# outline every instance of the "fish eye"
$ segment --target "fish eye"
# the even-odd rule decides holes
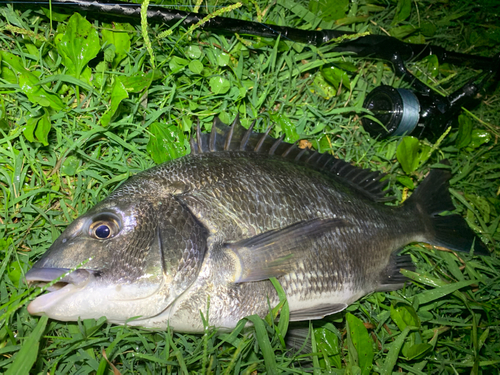
[[[95,235],[99,238],[104,239],[109,237],[111,233],[111,228],[106,224],[100,224],[94,231]]]
[[[119,231],[119,226],[115,221],[111,220],[97,220],[90,225],[89,230],[91,236],[97,239],[109,239],[115,236]]]

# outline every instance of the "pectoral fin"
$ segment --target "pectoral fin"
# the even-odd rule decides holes
[[[337,228],[352,225],[345,219],[314,219],[297,223],[281,229],[269,231],[250,238],[229,244],[225,244],[225,248],[235,260],[236,270],[234,282],[237,283],[262,280],[281,276],[294,270],[297,264],[310,249],[313,241],[325,233]]]

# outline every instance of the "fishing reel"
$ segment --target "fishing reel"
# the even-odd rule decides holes
[[[457,119],[462,107],[471,107],[478,102],[477,98],[488,80],[498,74],[500,60],[497,56],[496,62],[485,72],[478,77],[472,79],[459,89],[448,96],[443,96],[432,91],[426,87],[424,92],[417,89],[396,88],[384,85],[377,87],[366,96],[362,107],[373,113],[373,117],[364,116],[361,121],[364,128],[372,137],[385,138],[391,136],[411,135],[420,138],[426,138],[432,141],[437,140]]]
[[[446,97],[432,92],[423,93],[413,90],[382,85],[376,88],[367,95],[363,104],[364,108],[369,110],[373,113],[373,117],[363,117],[361,121],[364,128],[372,137],[385,138],[391,136],[411,135],[420,138],[427,138],[432,141],[438,139],[457,118],[462,107],[470,106],[476,101],[475,97],[479,94],[482,85],[470,83]]]
[[[410,88],[396,88],[384,85],[377,87],[366,96],[362,107],[372,112],[374,116],[364,116],[361,121],[364,128],[372,137],[383,138],[394,136],[410,135],[435,141],[455,122],[462,107],[470,107],[478,102],[477,98],[488,82],[500,79],[500,54],[492,58],[465,54],[448,51],[440,47],[429,45],[409,44],[387,36],[377,35],[371,35],[339,45],[335,50],[355,52],[359,56],[376,58],[391,62],[397,75],[409,84]],[[464,65],[483,70],[480,74],[470,80],[460,88],[448,96],[443,96],[433,91],[414,76],[406,67],[406,62],[419,59],[429,55],[435,55],[440,63],[450,63],[456,65]]]

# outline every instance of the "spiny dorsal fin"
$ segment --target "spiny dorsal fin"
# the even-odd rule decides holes
[[[276,140],[269,135],[270,128],[264,133],[257,133],[253,131],[255,120],[248,130],[242,127],[238,115],[230,127],[215,117],[210,134],[201,133],[199,120],[196,127],[196,139],[190,138],[192,154],[222,151],[246,151],[279,156],[287,159],[327,173],[334,176],[341,181],[355,189],[367,197],[375,201],[392,201],[395,197],[385,197],[388,180],[380,181],[387,175],[383,173],[355,167],[345,161],[328,154],[322,154],[315,150],[301,149],[295,144],[291,144],[283,141],[283,136]]]

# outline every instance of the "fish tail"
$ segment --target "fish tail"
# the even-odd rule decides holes
[[[473,248],[476,255],[488,255],[490,254],[486,246],[469,226],[462,216],[456,214],[448,215],[440,215],[442,212],[455,210],[449,191],[449,181],[451,174],[449,171],[441,169],[433,169],[418,187],[414,193],[404,204],[410,206],[418,211],[420,215],[423,215],[426,229],[426,242],[433,245],[445,247],[452,250],[462,252],[469,252]]]

